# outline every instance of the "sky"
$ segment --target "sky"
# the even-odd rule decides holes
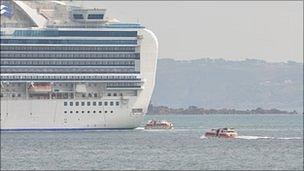
[[[123,22],[139,22],[147,28],[153,31],[158,38],[159,44],[159,58],[172,58],[180,60],[185,60],[203,58],[222,58],[228,60],[243,60],[247,58],[265,60],[271,62],[281,62],[292,61],[303,62],[303,1],[247,1],[243,2],[237,1],[216,1],[212,2],[208,1],[144,1],[100,1],[76,1],[76,3],[87,7],[106,8],[107,12],[106,16],[117,19]]]

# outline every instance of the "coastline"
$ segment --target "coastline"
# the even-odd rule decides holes
[[[172,108],[165,106],[154,106],[150,104],[147,115],[189,115],[187,114],[196,115],[200,115],[221,114],[228,114],[226,115],[241,114],[247,115],[256,114],[264,115],[271,114],[292,114],[292,115],[297,114],[301,114],[302,113],[298,113],[296,110],[290,111],[282,110],[274,108],[270,109],[263,109],[259,107],[255,109],[245,109],[247,110],[233,109],[222,108],[220,109],[208,109],[202,108],[195,106],[190,106],[187,108]]]

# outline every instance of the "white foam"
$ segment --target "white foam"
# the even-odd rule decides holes
[[[276,139],[286,140],[290,140],[299,139],[303,139],[300,137],[280,137]]]
[[[205,139],[208,138],[204,136],[206,135],[203,135],[199,138],[201,139]]]
[[[242,139],[246,139],[250,140],[255,139],[273,139],[274,137],[260,136],[238,136],[235,138]]]
[[[242,139],[254,140],[257,139],[275,139],[286,140],[301,139],[303,138],[299,137],[275,137],[259,136],[238,136],[235,138]]]

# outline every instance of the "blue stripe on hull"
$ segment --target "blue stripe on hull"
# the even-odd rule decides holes
[[[50,128],[46,129],[42,128],[43,129],[0,129],[1,133],[3,131],[77,131],[94,130],[131,130],[136,128]]]

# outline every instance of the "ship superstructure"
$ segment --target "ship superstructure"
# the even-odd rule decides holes
[[[85,9],[78,7],[66,5],[60,2],[26,1],[18,1],[9,0],[1,1],[1,130],[48,129],[112,129],[135,128],[139,125],[147,111],[154,86],[158,46],[156,36],[140,24],[121,23],[114,19],[105,18],[106,9]],[[7,10],[3,12],[2,7]]]

